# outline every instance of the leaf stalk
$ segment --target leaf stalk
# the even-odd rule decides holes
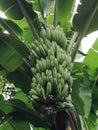
[[[39,40],[39,36],[33,23],[28,13],[23,4],[21,0],[17,0],[18,3],[23,14],[25,18],[26,19],[29,26],[32,32],[32,33],[37,40]]]
[[[57,24],[57,17],[58,5],[58,0],[54,0],[54,14],[53,21],[53,25],[56,26]]]

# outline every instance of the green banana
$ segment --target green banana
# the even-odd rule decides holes
[[[60,99],[61,95],[62,88],[61,83],[58,83],[57,88],[56,94],[57,94],[58,99]]]
[[[31,97],[32,102],[34,100],[39,100],[39,96],[35,95],[32,94]]]
[[[40,37],[45,38],[46,38],[46,33],[45,29],[42,29],[40,33]]]
[[[52,93],[52,86],[50,81],[49,83],[48,81],[47,86],[46,94],[49,95]]]
[[[41,74],[42,76],[43,82],[46,86],[47,82],[47,77],[45,73],[43,72]]]
[[[47,36],[46,34],[47,39],[51,40],[51,32],[50,28],[46,28],[46,32]]]
[[[68,44],[67,39],[63,30],[60,26],[55,26],[57,27],[52,26],[48,26],[46,29],[42,29],[40,33],[40,37],[38,41],[36,39],[35,44],[30,45],[30,55],[29,57],[30,63],[32,67],[31,69],[33,77],[32,78],[31,89],[29,93],[29,97],[31,100],[32,104],[36,110],[36,111],[40,111],[41,108],[35,106],[41,106],[39,107],[46,105],[44,106],[50,107],[51,105],[49,104],[51,104],[56,107],[54,108],[59,108],[61,109],[65,107],[67,103],[66,102],[67,98],[69,95],[69,90],[71,90],[72,82],[73,84],[73,79],[71,75],[73,64],[71,61],[71,56],[66,52],[67,46]]]
[[[39,90],[40,88],[40,97],[43,99],[41,100],[46,100],[46,96],[44,88],[41,86],[40,86]]]
[[[66,85],[65,84],[65,82],[63,78],[60,79],[61,85],[62,86]]]
[[[62,99],[63,97],[67,97],[68,95],[68,89],[69,87],[67,83],[63,86],[63,87],[60,98]]]
[[[43,57],[47,56],[46,55],[46,54],[42,45],[39,45],[39,49],[42,56]]]

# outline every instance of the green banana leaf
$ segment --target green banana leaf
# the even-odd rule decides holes
[[[25,104],[18,100],[13,100],[15,101],[12,100],[8,101],[4,101],[3,97],[1,95],[0,97],[0,114],[7,119],[5,120],[7,121],[2,121],[1,124],[4,124],[0,126],[0,130],[7,129],[5,130],[10,130],[8,129],[13,130],[13,129],[18,130],[25,129],[30,130],[30,127],[28,122],[24,121],[19,117],[18,112],[16,117],[15,115],[16,113],[15,112],[17,108],[21,110],[22,109],[26,109],[26,108]],[[9,113],[14,113],[13,116],[12,118],[12,114],[8,116]]]
[[[0,76],[6,76],[7,72],[0,64]]]
[[[0,10],[2,10],[8,18],[15,20],[16,20],[16,23],[18,19],[19,20],[23,19],[24,16],[26,18],[27,22],[28,23],[30,27],[29,29],[33,30],[32,31],[33,33],[34,28],[36,29],[34,30],[39,32],[40,27],[40,23],[38,19],[37,14],[33,11],[32,4],[27,2],[24,0],[18,0],[20,1],[16,0],[17,1],[10,0],[9,2],[9,4],[7,0],[1,0],[0,3]],[[7,3],[8,3],[8,4],[4,4]]]
[[[39,32],[41,28],[40,29],[40,24],[37,13],[34,12],[32,6],[32,4],[27,2],[23,0],[15,0],[18,2],[20,9],[21,7],[21,11],[22,11],[25,18],[26,19],[30,29],[31,29],[32,32],[35,37],[36,37],[36,34],[37,36]]]
[[[83,62],[85,63],[83,64],[86,64],[89,68],[89,70],[88,70],[90,74],[95,76],[96,76],[96,71],[98,68],[98,37],[92,47],[93,48],[90,48],[88,52],[86,57],[85,58]],[[92,57],[92,58],[91,59],[91,57]],[[95,75],[94,74],[95,72]],[[95,78],[95,77],[94,76],[94,78]]]
[[[90,19],[91,21],[89,24],[89,26],[86,34],[90,33],[96,30],[98,30],[98,7],[97,9],[98,5],[98,0],[81,0],[81,4],[79,6],[78,4],[77,13],[74,15],[73,20],[73,27],[75,30],[76,31],[81,32],[86,28],[84,27],[88,26],[88,23]]]
[[[48,14],[50,12],[48,12],[50,7],[53,2],[53,0],[42,0],[38,1],[34,0],[34,3],[33,4],[34,10],[38,11],[42,14],[40,15],[44,15],[43,16]],[[31,0],[27,0],[25,1],[32,2],[32,0]]]
[[[22,37],[22,39],[24,39],[26,45],[30,44],[34,42],[34,35],[33,37],[32,32],[29,27],[25,19],[25,18],[22,19],[14,22],[22,29],[23,34]]]
[[[17,118],[16,122],[14,118],[10,121],[7,121],[3,123],[3,124],[0,128],[0,130],[21,130],[22,129],[31,130],[31,128],[29,124],[30,123],[28,123],[24,121],[18,120]]]
[[[75,0],[57,0],[57,2],[55,6],[56,6],[55,13],[54,15],[55,15],[54,24],[55,24],[55,21],[58,25],[59,24],[63,27],[65,32],[67,32],[71,30],[71,25],[70,20],[72,15],[75,2]],[[53,14],[54,8],[53,10],[54,6],[53,8],[54,5],[53,0],[40,0],[40,4],[38,1],[34,0],[34,4],[32,5],[34,5],[34,9],[42,13],[40,14],[43,15],[42,17],[45,15],[43,14],[47,15],[46,18],[47,23],[51,23],[50,21],[54,22],[53,21],[53,17],[54,17],[53,15],[51,16],[50,14],[52,13]],[[32,0],[27,0],[28,2],[32,2]]]
[[[97,119],[98,119],[94,113],[92,112],[91,112],[87,121],[87,122],[89,129],[90,130],[97,130],[98,126],[98,122]]]
[[[0,23],[4,28],[6,30],[10,33],[11,33],[16,36],[22,36],[23,32],[21,28],[14,22],[10,20],[2,18],[0,18]]]
[[[92,47],[93,48],[90,48],[88,52],[86,57],[85,58],[83,62],[87,67],[87,71],[89,75],[92,82],[91,86],[90,86],[92,90],[92,108],[90,114],[88,118],[88,121],[87,122],[90,129],[91,130],[95,130],[97,125],[98,125],[97,119],[98,121],[98,115],[97,117],[96,113],[98,110],[98,101],[97,103],[98,99],[98,38],[97,38]]]
[[[1,33],[0,36],[0,63],[4,68],[10,72],[14,71],[16,69],[21,65],[23,61],[23,57],[27,57],[29,54],[29,52],[27,48],[20,40],[15,37],[10,35],[11,34],[7,34]]]
[[[82,116],[83,116],[87,119],[89,115],[91,109],[92,99],[92,92],[90,88],[90,84],[91,82],[89,78],[89,74],[88,76],[86,68],[84,65],[85,64],[79,63],[76,62],[74,65],[74,67],[73,71],[75,71],[75,75],[73,75],[74,79],[74,80],[72,88],[72,100],[74,104],[76,107],[77,112]]]
[[[9,123],[14,124],[10,127],[14,128],[12,126],[14,125],[16,129],[14,130],[22,130],[19,128],[23,128],[28,126],[27,124],[31,123],[36,127],[42,127],[47,128],[48,126],[47,122],[45,122],[45,120],[30,108],[28,108],[26,104],[20,100],[16,99],[5,100],[5,102],[2,96],[1,94],[0,99],[0,111],[2,115],[6,117],[6,121],[9,121],[8,124],[11,124]],[[3,127],[4,126],[0,127],[3,128]],[[28,130],[30,129],[25,129]],[[25,121],[25,125],[24,123]]]
[[[31,87],[31,81],[32,77],[30,68],[28,68],[28,66],[22,64],[20,67],[13,72],[8,73],[5,75],[9,82],[13,83],[14,84],[16,88],[20,88],[25,94],[29,94],[29,91]]]
[[[18,20],[23,18],[23,13],[21,11],[21,9],[20,9],[18,4],[16,0],[0,0],[0,10],[4,12],[6,16],[10,17],[10,18]]]
[[[58,0],[57,9],[57,23],[61,25],[63,27],[65,32],[67,32],[71,30],[71,23],[70,22],[73,11],[75,5],[73,4],[75,4],[75,0]]]

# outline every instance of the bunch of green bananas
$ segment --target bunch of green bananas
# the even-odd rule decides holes
[[[32,80],[31,89],[29,93],[29,96],[34,108],[39,111],[41,111],[44,106],[49,107],[53,107],[56,109],[61,109],[66,107],[67,103],[67,98],[71,90],[73,79],[71,75],[72,69],[73,64],[72,64],[70,55],[66,53],[67,46],[67,40],[65,34],[60,26],[54,27],[55,26],[50,26],[45,29],[42,29],[40,33],[40,39],[35,41],[35,44],[32,44],[30,48],[30,55],[29,59],[32,66],[32,71],[33,75]]]

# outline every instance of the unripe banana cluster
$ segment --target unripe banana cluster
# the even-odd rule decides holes
[[[66,107],[66,99],[68,96],[70,92],[73,80],[71,74],[73,64],[72,64],[70,55],[66,53],[67,44],[67,40],[65,35],[62,29],[60,26],[54,27],[55,26],[50,26],[45,29],[42,29],[40,33],[40,39],[33,44],[30,49],[30,55],[29,59],[32,66],[32,73],[33,75],[32,80],[31,89],[29,93],[29,96],[34,108],[40,111],[41,109],[41,107],[45,106],[49,107],[50,106],[54,106],[57,108],[61,108]]]

